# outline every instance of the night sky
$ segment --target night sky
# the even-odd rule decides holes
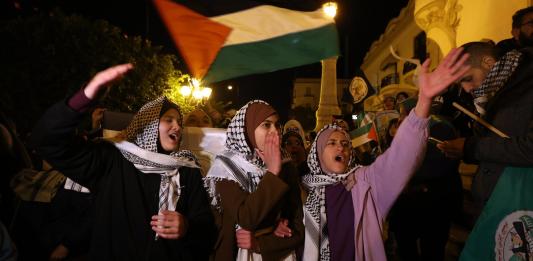
[[[21,10],[30,10],[35,7],[42,10],[48,10],[58,7],[67,14],[72,13],[80,14],[91,18],[104,19],[121,28],[130,35],[141,35],[151,40],[154,44],[164,46],[165,51],[179,55],[158,16],[150,0],[78,0],[74,1],[68,0],[42,1],[26,0],[4,0],[0,13],[3,19],[11,17]],[[402,7],[407,5],[408,0],[383,1],[373,0],[337,0],[339,8],[336,19],[338,27],[342,52],[337,65],[339,78],[353,78],[357,72],[365,55],[373,41],[381,35],[390,19],[397,16]],[[283,118],[287,116],[291,100],[293,80],[297,77],[320,77],[320,63],[264,74],[247,76],[222,82],[214,85],[213,99],[218,100],[227,100],[231,93],[225,87],[230,84],[234,86],[233,95],[238,94],[234,107],[238,107],[252,99],[264,99],[277,108]],[[294,9],[311,10],[320,6],[323,1],[315,0],[270,0],[269,3]],[[21,8],[17,10],[13,8],[13,3],[18,3]],[[182,70],[187,72],[187,68],[182,64]]]

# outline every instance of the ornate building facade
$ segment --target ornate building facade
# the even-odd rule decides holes
[[[378,110],[384,96],[393,95],[401,91],[416,93],[416,88],[413,82],[414,71],[411,64],[396,59],[391,55],[390,46],[402,57],[418,59],[422,61],[429,56],[432,62],[431,66],[435,67],[440,61],[451,49],[471,41],[492,40],[496,42],[511,37],[511,17],[517,10],[533,5],[533,0],[411,0],[398,16],[390,21],[385,31],[378,40],[373,43],[366,55],[361,68],[373,85],[379,89],[379,95],[370,98],[365,101],[365,109],[372,110]]]

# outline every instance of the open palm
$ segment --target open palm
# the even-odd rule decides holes
[[[123,77],[127,72],[133,68],[133,65],[129,63],[123,64],[114,66],[106,69],[96,74],[91,80],[84,90],[85,94],[88,98],[93,99],[98,95],[99,90],[113,82]]]
[[[462,54],[462,48],[451,49],[449,53],[433,72],[429,72],[429,66],[430,62],[428,58],[422,65],[418,76],[420,95],[426,98],[431,99],[442,92],[444,90],[452,83],[456,81],[466,73],[470,67],[470,66],[464,64],[468,58],[468,54]]]

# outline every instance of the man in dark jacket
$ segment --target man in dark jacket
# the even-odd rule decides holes
[[[519,51],[514,50],[500,57],[498,49],[488,43],[478,42],[464,44],[464,52],[471,54],[468,64],[472,67],[460,80],[461,87],[474,97],[474,102],[479,113],[485,120],[508,136],[510,138],[503,138],[486,128],[477,126],[474,137],[462,138],[448,141],[437,146],[448,156],[455,157],[463,156],[465,162],[479,163],[479,168],[473,182],[472,191],[480,211],[489,198],[504,168],[508,166],[523,167],[533,167],[533,73],[533,48],[524,48]]]
[[[91,243],[89,254],[90,260],[207,260],[209,254],[216,236],[213,218],[199,168],[189,151],[178,151],[181,137],[181,122],[182,116],[178,106],[161,97],[144,105],[120,137],[113,140],[93,142],[75,138],[75,129],[84,114],[96,100],[100,91],[113,81],[123,76],[133,67],[130,63],[109,68],[97,74],[85,88],[66,101],[61,101],[50,108],[36,125],[33,140],[39,153],[57,169],[75,182],[87,187],[95,195]]]
[[[511,32],[513,37],[511,38],[500,41],[497,45],[503,53],[516,49],[520,49],[526,47],[533,47],[533,6],[529,6],[531,7],[524,8],[517,11],[515,13],[512,17],[512,28]]]

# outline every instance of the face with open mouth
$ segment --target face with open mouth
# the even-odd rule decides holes
[[[176,109],[168,109],[161,117],[159,123],[159,136],[161,147],[167,152],[171,152],[177,150],[179,146],[181,135],[181,127],[179,123],[181,119],[181,115],[179,113]]]
[[[323,169],[330,172],[338,174],[343,173],[346,171],[350,158],[351,143],[344,133],[340,131],[334,131],[330,136],[327,141],[326,145],[322,153],[322,161],[325,166],[323,166]]]

